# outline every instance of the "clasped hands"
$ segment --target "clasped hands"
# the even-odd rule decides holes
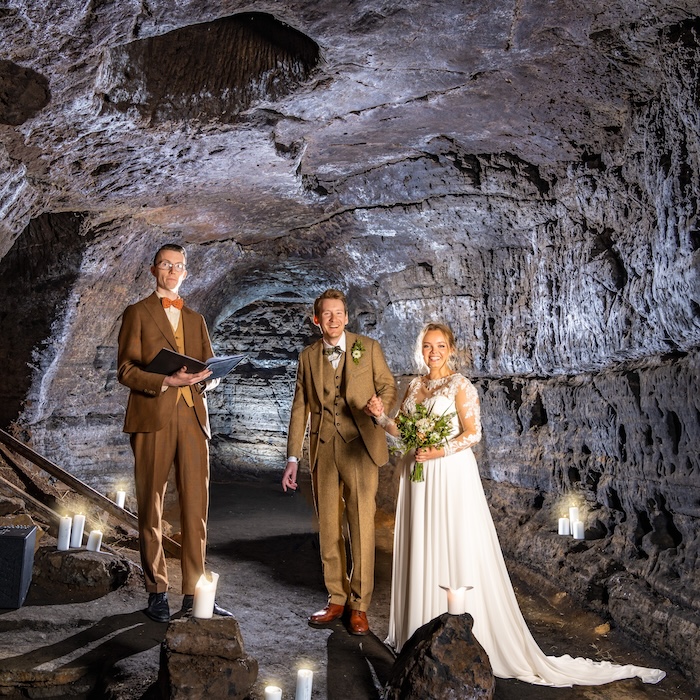
[[[375,418],[379,418],[384,412],[384,406],[383,402],[381,398],[375,394],[368,400],[368,401],[364,408],[364,412],[369,415]]]

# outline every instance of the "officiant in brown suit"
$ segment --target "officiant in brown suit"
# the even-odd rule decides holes
[[[166,244],[157,251],[150,269],[156,280],[156,292],[125,309],[118,341],[118,380],[130,389],[123,431],[129,433],[133,452],[141,561],[149,598],[146,613],[153,621],[166,622],[171,618],[167,593],[169,583],[162,541],[163,534],[162,519],[164,498],[170,470],[174,464],[181,516],[182,613],[190,613],[196,584],[204,572],[208,507],[209,467],[208,441],[211,437],[205,393],[219,384],[219,380],[210,380],[210,369],[191,375],[183,368],[168,376],[145,371],[144,367],[165,347],[204,362],[214,355],[204,318],[186,306],[178,292],[187,275],[185,249],[176,244]],[[220,615],[231,615],[216,604],[213,612]]]
[[[384,432],[374,421],[367,408],[368,402],[377,395],[389,412],[396,400],[396,386],[379,344],[370,338],[344,331],[348,321],[346,297],[340,290],[328,289],[314,302],[314,322],[321,330],[323,337],[300,353],[288,435],[287,462],[282,481],[284,490],[297,488],[298,463],[309,419],[309,457],[314,499],[319,521],[320,547],[325,585],[329,596],[327,606],[310,616],[309,623],[315,626],[325,625],[349,612],[348,626],[352,634],[365,635],[370,630],[367,616],[374,585],[376,495],[378,484],[378,468],[388,461],[388,451]],[[348,525],[352,563],[348,572],[343,522],[344,515]]]

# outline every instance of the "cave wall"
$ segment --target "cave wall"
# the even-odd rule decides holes
[[[700,680],[697,565],[700,530],[698,355],[700,320],[698,201],[700,164],[699,20],[677,8],[657,7],[641,18],[636,4],[605,4],[593,20],[573,2],[560,9],[568,24],[561,40],[542,18],[549,9],[527,2],[517,23],[504,10],[473,13],[474,31],[492,37],[463,56],[396,39],[427,11],[412,2],[401,8],[340,8],[334,19],[303,2],[285,4],[284,17],[314,36],[324,57],[299,66],[284,90],[266,102],[265,88],[225,103],[223,93],[190,101],[184,69],[181,102],[149,102],[124,67],[153,50],[141,41],[214,16],[214,10],[153,3],[149,13],[112,19],[108,5],[58,20],[75,28],[64,49],[71,66],[52,72],[58,48],[33,65],[51,75],[51,115],[39,123],[48,94],[40,73],[20,73],[33,89],[20,115],[0,116],[0,198],[3,295],[12,303],[1,318],[0,356],[12,360],[21,381],[4,394],[4,421],[41,452],[106,493],[132,471],[131,451],[121,428],[127,392],[116,380],[116,339],[123,308],[153,290],[149,266],[156,247],[174,238],[189,247],[189,275],[182,293],[206,317],[217,353],[246,352],[250,358],[211,397],[213,479],[280,477],[297,352],[317,334],[310,321],[312,298],[329,285],[349,291],[351,327],[381,340],[391,368],[403,384],[415,371],[412,340],[425,320],[439,317],[452,325],[461,344],[457,365],[473,379],[481,396],[485,438],[476,453],[506,553],[606,614]],[[588,533],[584,544],[555,536],[556,520],[572,499],[582,507]],[[8,45],[19,45],[17,21],[50,45],[36,16],[17,11],[0,14]],[[391,465],[382,471],[381,509],[392,510],[397,477]],[[395,82],[381,83],[381,53],[394,58]],[[419,71],[414,61],[444,68],[440,74]],[[215,41],[203,53],[216,66]],[[505,46],[506,63],[498,64],[495,47]],[[2,64],[9,81],[19,72]],[[95,125],[82,133],[81,118]]]

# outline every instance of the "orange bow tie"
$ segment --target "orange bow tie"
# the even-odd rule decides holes
[[[161,297],[161,300],[163,308],[166,309],[172,306],[180,310],[181,310],[184,304],[184,300],[179,297],[174,300],[172,300],[166,297]]]

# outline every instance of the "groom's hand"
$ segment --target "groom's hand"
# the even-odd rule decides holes
[[[294,460],[287,461],[287,464],[282,479],[282,485],[285,492],[289,489],[296,490],[298,485],[296,480],[298,468],[298,462]]]
[[[366,414],[376,418],[380,417],[384,412],[384,405],[382,399],[375,394],[374,394],[367,403],[365,407],[364,406],[364,411]]]

